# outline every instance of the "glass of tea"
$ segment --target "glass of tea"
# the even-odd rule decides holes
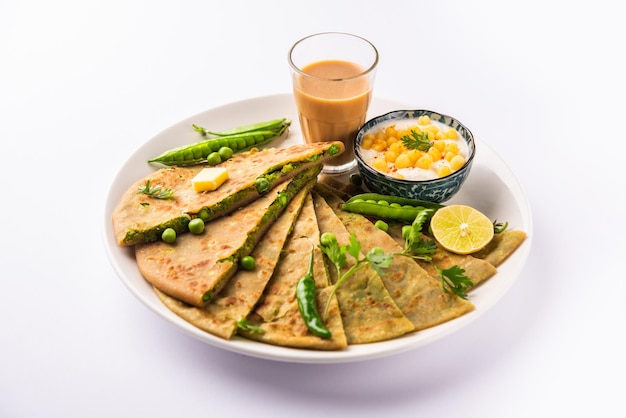
[[[299,120],[304,139],[307,143],[329,141],[342,141],[345,145],[344,153],[326,162],[323,169],[325,174],[343,174],[351,170],[356,164],[354,157],[354,139],[360,127],[364,124],[371,99],[376,69],[379,59],[378,52],[374,45],[362,37],[346,33],[326,32],[308,36],[296,42],[289,51],[288,57],[291,70],[294,96],[299,115]]]

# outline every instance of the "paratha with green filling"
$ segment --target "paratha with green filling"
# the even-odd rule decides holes
[[[500,266],[512,253],[514,253],[525,240],[527,235],[524,231],[518,230],[505,230],[503,233],[495,234],[491,242],[483,249],[473,254],[474,257],[482,259],[496,267]]]
[[[279,217],[270,227],[250,254],[255,258],[255,268],[251,270],[239,269],[218,294],[211,301],[201,308],[190,305],[171,297],[156,289],[156,293],[165,305],[173,312],[198,328],[225,339],[229,339],[235,334],[237,327],[237,322],[247,317],[260,298],[264,289],[271,277],[279,258],[283,247],[292,230],[295,220],[299,214],[305,199],[308,194],[313,183],[302,188]]]
[[[434,264],[443,269],[447,269],[455,265],[465,270],[465,274],[473,283],[472,289],[494,276],[497,272],[497,267],[516,250],[525,238],[526,234],[522,231],[515,231],[511,230],[500,234],[495,234],[491,243],[481,251],[472,254],[464,255],[456,254],[446,250],[437,244],[437,252],[431,255]],[[388,233],[398,242],[405,242],[401,234],[401,225],[394,225],[389,228]],[[432,264],[427,262],[418,261],[419,265],[430,274],[434,276],[438,276],[438,273]],[[432,237],[424,236],[424,238],[432,240]]]
[[[414,325],[416,330],[425,329],[456,318],[473,310],[475,305],[453,294],[447,293],[443,290],[440,280],[430,274],[418,265],[415,260],[402,256],[395,256],[389,267],[385,269],[380,276],[384,285],[398,306],[404,314]],[[317,184],[315,190],[321,193],[330,206],[349,232],[354,234],[361,243],[363,252],[367,252],[376,247],[380,247],[387,253],[397,254],[403,252],[403,247],[385,232],[376,227],[372,222],[362,215],[345,211],[341,209],[343,201],[327,188]]]
[[[414,324],[404,315],[387,290],[378,274],[371,268],[367,266],[343,282],[337,289],[336,293],[343,320],[344,328],[349,344],[358,344],[389,340],[415,330]],[[313,192],[315,211],[321,233],[328,232],[334,233],[340,246],[350,243],[350,234],[333,210],[319,194]],[[351,256],[347,256],[347,269],[356,263]],[[331,280],[333,284],[337,279],[334,268],[330,268]]]
[[[297,219],[292,233],[282,252],[280,260],[269,283],[268,284],[258,305],[247,319],[250,324],[263,329],[262,333],[240,329],[238,333],[254,340],[281,346],[325,350],[342,349],[348,345],[336,299],[333,297],[325,324],[332,334],[331,338],[324,339],[314,335],[309,331],[300,313],[295,295],[297,282],[306,274],[311,250],[314,250],[314,279],[316,283],[318,309],[321,314],[325,308],[331,289],[321,251],[318,246],[320,234],[311,196],[307,196],[301,212]]]
[[[189,233],[180,235],[172,245],[161,241],[135,246],[137,264],[141,273],[147,281],[163,292],[190,305],[201,307],[215,295],[235,272],[240,259],[251,252],[261,236],[276,219],[295,195],[310,181],[314,181],[321,170],[321,165],[316,165],[296,175],[292,180],[280,184],[271,192],[230,214],[208,222],[203,233],[199,235]]]
[[[119,246],[126,246],[141,243],[157,241],[165,228],[173,228],[178,233],[186,231],[188,223],[203,210],[206,220],[213,219],[231,212],[264,194],[280,183],[294,177],[298,173],[314,165],[321,163],[342,153],[346,147],[339,141],[296,145],[285,148],[257,149],[237,154],[218,166],[228,169],[229,178],[217,190],[199,193],[195,191],[191,181],[207,164],[189,167],[171,167],[159,169],[133,184],[122,196],[112,215],[114,235]],[[146,186],[173,191],[173,195],[165,200],[137,192]]]

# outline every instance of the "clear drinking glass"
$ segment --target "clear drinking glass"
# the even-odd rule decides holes
[[[304,138],[307,143],[326,141],[342,141],[345,145],[345,152],[325,163],[323,172],[327,174],[343,174],[352,169],[356,164],[354,157],[354,139],[359,129],[364,123],[371,98],[377,64],[379,59],[378,51],[373,44],[361,37],[347,33],[327,32],[308,36],[296,42],[290,50],[288,56],[291,72],[294,96],[299,115],[299,121]]]

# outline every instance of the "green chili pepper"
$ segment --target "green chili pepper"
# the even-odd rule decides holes
[[[159,156],[147,161],[150,162],[156,162],[170,166],[176,165],[183,166],[198,164],[206,161],[208,156],[219,151],[223,147],[228,147],[235,153],[245,151],[264,144],[283,134],[289,128],[291,121],[284,120],[277,129],[262,129],[238,133],[211,138],[198,142],[171,149],[165,152]]]
[[[426,201],[372,193],[365,193],[354,196],[342,205],[342,209],[349,212],[358,213],[363,215],[392,220],[409,222],[413,222],[417,216],[425,210],[430,210],[428,218],[430,218],[434,212],[444,206],[437,203]]]
[[[325,326],[320,316],[317,308],[316,291],[316,285],[313,276],[313,268],[314,254],[312,249],[310,256],[308,270],[305,276],[300,279],[296,287],[296,296],[298,305],[301,315],[309,330],[316,336],[326,339],[331,338],[332,334],[330,330]]]

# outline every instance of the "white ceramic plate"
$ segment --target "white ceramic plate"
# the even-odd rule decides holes
[[[298,122],[297,113],[291,94],[281,94],[236,102],[206,111],[175,124],[149,140],[136,151],[121,168],[112,183],[107,197],[103,223],[103,233],[106,249],[112,265],[123,282],[136,297],[153,311],[188,334],[214,346],[250,356],[288,362],[311,363],[325,363],[358,361],[386,356],[423,346],[461,329],[484,313],[498,301],[512,285],[520,273],[528,256],[532,239],[532,225],[531,212],[525,195],[514,175],[506,165],[487,144],[476,138],[477,154],[471,173],[460,192],[449,203],[463,203],[476,207],[492,219],[509,222],[511,228],[525,230],[529,237],[514,254],[498,268],[498,274],[470,293],[469,299],[477,307],[474,311],[452,321],[390,341],[352,346],[343,351],[327,352],[279,347],[251,341],[237,337],[228,341],[198,329],[168,310],[160,301],[150,286],[141,275],[137,267],[132,248],[122,248],[117,245],[113,235],[111,217],[116,204],[124,192],[136,181],[155,169],[145,161],[170,148],[197,141],[199,135],[191,128],[193,124],[217,130],[288,116],[293,122],[288,137],[271,143],[266,146],[285,146],[301,142],[302,138]],[[369,113],[371,117],[395,110],[408,108],[405,104],[374,98]]]

